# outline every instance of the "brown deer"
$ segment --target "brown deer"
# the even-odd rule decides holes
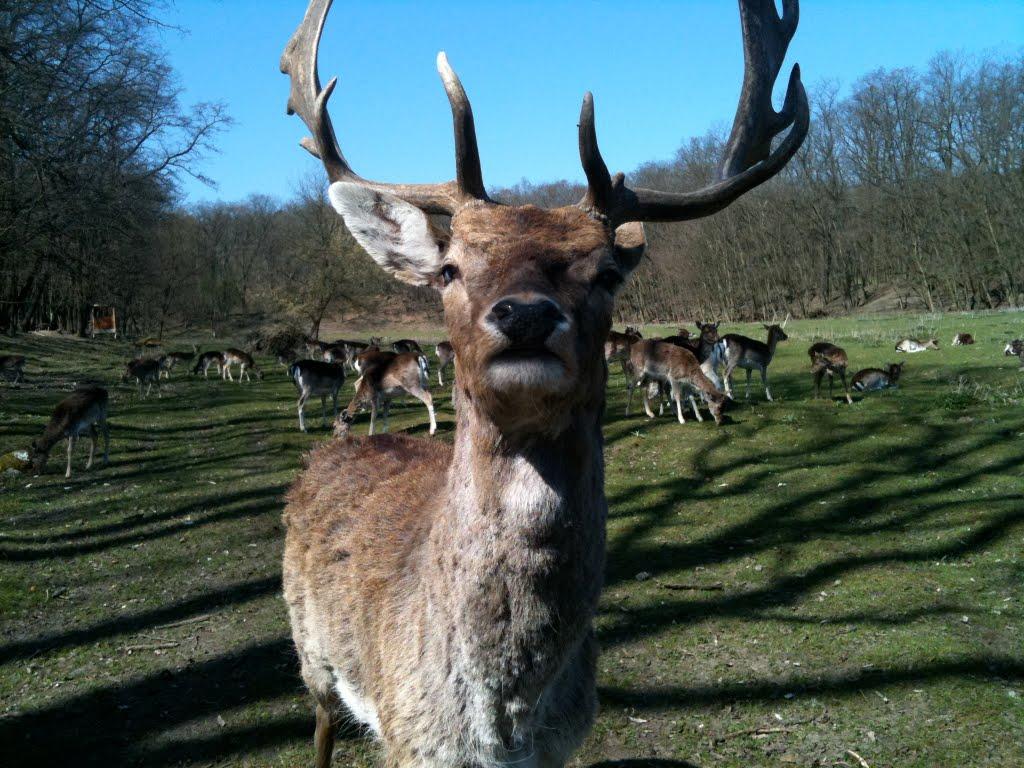
[[[161,359],[145,358],[137,358],[128,362],[121,378],[121,383],[126,383],[133,379],[137,381],[140,398],[148,397],[155,383],[158,394],[158,398],[162,396],[160,383]],[[148,385],[144,395],[143,393],[143,385]]]
[[[386,184],[357,176],[339,149],[325,106],[338,81],[319,87],[316,52],[330,1],[314,0],[282,56],[282,70],[292,78],[288,112],[298,113],[313,134],[302,145],[322,160],[330,179],[329,198],[358,242],[381,267],[405,282],[439,289],[455,361],[457,399],[454,445],[399,435],[336,440],[316,449],[287,498],[283,587],[304,679],[316,701],[316,765],[328,767],[341,704],[381,739],[387,766],[563,766],[588,731],[594,717],[596,648],[593,627],[604,567],[605,523],[602,422],[607,374],[603,348],[611,323],[615,293],[643,256],[643,221],[686,221],[715,213],[780,171],[804,141],[809,121],[806,96],[795,67],[781,113],[772,109],[771,92],[797,21],[797,0],[784,0],[781,19],[772,0],[740,0],[746,71],[739,106],[716,181],[698,192],[670,193],[628,186],[621,174],[611,177],[597,146],[592,97],[585,95],[579,125],[580,151],[589,189],[578,205],[552,209],[494,204],[483,183],[470,103],[443,53],[437,63],[453,111],[457,178],[444,184]],[[450,235],[432,228],[429,214],[451,215]],[[793,127],[773,149],[772,138]]]
[[[952,346],[971,345],[975,344],[975,340],[971,333],[959,332],[953,337]]]
[[[0,355],[0,376],[9,382],[16,384],[22,381],[24,374],[24,367],[26,363],[26,358],[21,355]]]
[[[709,379],[716,389],[721,389],[722,385],[717,370],[721,367],[723,350],[719,344],[718,323],[697,322],[696,325],[700,334],[695,340],[690,334],[688,330],[682,329],[675,335],[656,340],[674,345],[690,351],[696,358],[704,375]],[[634,376],[631,367],[624,363],[623,370],[627,377],[627,401],[625,415],[630,415],[632,397],[636,387],[644,383],[643,377]],[[661,394],[671,394],[666,382],[661,382],[666,384]],[[648,387],[648,400],[653,389]]]
[[[819,342],[812,345],[807,351],[811,361],[811,370],[814,377],[814,397],[819,399],[821,380],[827,374],[829,378],[829,396],[831,400],[833,393],[833,380],[835,375],[839,375],[842,381],[844,391],[847,402],[852,405],[852,400],[847,383],[846,374],[848,359],[846,352],[841,348],[828,342]]]
[[[789,339],[781,325],[772,324],[763,326],[768,332],[767,343],[738,334],[726,334],[721,340],[724,368],[725,392],[732,399],[731,374],[738,367],[746,371],[745,398],[749,399],[751,375],[754,369],[759,370],[767,401],[773,401],[768,382],[767,369],[774,356],[778,343]]]
[[[109,429],[107,423],[108,392],[100,387],[84,387],[75,390],[69,396],[58,403],[41,437],[32,442],[30,454],[30,462],[35,473],[42,474],[50,451],[54,445],[63,439],[67,439],[67,463],[65,477],[70,479],[73,449],[77,438],[87,433],[91,436],[89,456],[85,469],[90,469],[93,463],[97,436],[97,425],[102,430],[104,441],[103,464],[109,464]]]
[[[455,352],[450,342],[446,341],[442,341],[437,344],[435,348],[435,353],[438,360],[438,381],[440,386],[444,386],[443,372],[446,368],[454,363],[455,357]]]
[[[1022,365],[1020,370],[1024,370],[1024,340],[1016,339],[1006,344],[1004,348],[1004,356],[1017,356],[1020,360]]]
[[[223,351],[223,362],[221,368],[222,378],[234,381],[231,371],[231,365],[239,365],[238,381],[241,385],[243,378],[251,383],[250,371],[256,375],[257,381],[261,381],[263,377],[263,372],[257,365],[252,356],[241,350],[234,348],[229,348]]]
[[[681,402],[685,392],[689,399],[697,421],[703,421],[695,399],[695,392],[705,400],[716,423],[721,424],[725,396],[704,373],[696,357],[691,351],[676,344],[654,340],[641,340],[630,346],[630,371],[637,380],[668,384],[671,400],[675,402],[679,423],[685,424]],[[650,406],[651,387],[644,386],[644,408],[649,418],[655,418]]]
[[[369,350],[360,355],[356,365],[360,378],[356,381],[354,397],[341,416],[341,422],[351,424],[361,406],[368,406],[371,412],[369,435],[374,435],[377,413],[381,412],[384,419],[384,430],[387,432],[391,399],[404,393],[419,399],[427,407],[430,425],[429,433],[433,435],[436,431],[436,420],[432,397],[428,388],[428,370],[425,356],[414,352],[396,353],[391,351]]]
[[[222,375],[221,371],[224,365],[224,353],[220,351],[207,351],[198,356],[196,364],[191,370],[191,374],[198,375],[201,371],[205,379],[208,378],[208,372],[211,367],[215,368],[218,376]]]

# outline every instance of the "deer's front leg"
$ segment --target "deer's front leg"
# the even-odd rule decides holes
[[[68,435],[67,460],[65,478],[71,478],[71,473],[72,458],[73,448],[76,440],[73,435]]]
[[[765,367],[760,368],[760,373],[764,387],[767,401],[773,401],[768,382],[767,373],[767,368]],[[748,370],[748,385],[749,383],[751,371]]]

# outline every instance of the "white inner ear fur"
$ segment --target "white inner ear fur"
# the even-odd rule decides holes
[[[329,187],[328,196],[333,206],[343,218],[350,232],[377,264],[400,280],[415,285],[425,285],[435,276],[441,265],[443,254],[427,217],[420,209],[392,195],[357,184],[346,182],[336,182]]]

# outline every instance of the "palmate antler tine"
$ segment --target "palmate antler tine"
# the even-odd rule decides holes
[[[435,184],[390,184],[364,179],[354,172],[344,157],[338,144],[327,109],[327,103],[337,83],[336,77],[321,90],[318,74],[318,49],[325,21],[333,0],[311,0],[302,22],[286,45],[280,63],[281,72],[288,75],[291,83],[287,111],[300,117],[313,135],[299,142],[305,149],[321,160],[331,181],[349,181],[392,194],[430,213],[452,215],[459,207],[475,200],[487,200],[482,177],[471,106],[461,83],[442,52],[438,57],[438,69],[452,108],[455,137],[457,178],[452,181]]]
[[[726,207],[742,195],[777,174],[801,146],[809,128],[809,108],[798,65],[793,66],[783,110],[776,112],[772,107],[771,90],[798,22],[798,0],[783,0],[783,18],[776,13],[773,0],[739,0],[744,46],[745,68],[744,82],[731,134],[719,169],[717,182],[695,192],[675,193],[640,188],[630,189],[623,184],[620,175],[606,183],[607,170],[601,157],[593,127],[592,99],[585,99],[580,126],[580,149],[589,188],[586,197],[578,204],[583,208],[605,216],[613,226],[630,221],[681,221],[708,216]],[[775,150],[771,151],[772,139],[791,125],[791,130]]]

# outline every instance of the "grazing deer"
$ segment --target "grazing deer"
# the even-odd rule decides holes
[[[160,375],[162,363],[162,359],[144,358],[138,358],[128,362],[121,378],[121,383],[126,383],[133,379],[137,380],[140,398],[148,397],[155,383],[158,393],[158,398],[162,396],[160,381]],[[143,390],[144,383],[148,385],[144,395]]]
[[[187,363],[193,359],[198,351],[194,344],[191,352],[177,351],[171,352],[158,359],[161,361],[161,375],[169,380],[170,376],[170,371],[180,363]]]
[[[820,385],[823,377],[828,374],[829,380],[829,400],[833,395],[833,380],[835,375],[840,375],[846,399],[849,404],[853,402],[848,387],[846,377],[846,371],[848,364],[848,356],[842,348],[827,342],[819,342],[812,345],[807,351],[811,361],[811,371],[814,377],[814,398],[820,398]]]
[[[724,394],[720,392],[702,370],[696,356],[689,350],[677,345],[658,340],[641,340],[630,346],[630,368],[635,378],[642,381],[663,383],[669,386],[671,399],[675,402],[679,423],[685,424],[681,402],[685,392],[689,399],[697,421],[703,421],[695,399],[695,391],[705,399],[716,423],[721,425],[721,415],[725,400]],[[655,418],[650,406],[651,387],[644,387],[644,408],[649,418]]]
[[[717,371],[722,363],[722,352],[719,346],[718,323],[696,323],[700,335],[695,341],[688,332],[681,329],[679,334],[659,339],[656,341],[672,344],[688,350],[696,357],[704,374],[712,383],[716,389],[721,389],[722,385]],[[644,383],[643,378],[634,376],[624,362],[623,369],[627,377],[627,391],[626,416],[630,415],[632,397],[636,387]],[[647,395],[650,397],[650,388]]]
[[[439,289],[455,358],[457,403],[454,445],[399,435],[335,440],[314,451],[287,499],[283,588],[304,679],[316,701],[316,766],[328,767],[341,705],[382,739],[385,765],[446,767],[563,766],[591,727],[596,703],[594,619],[604,570],[605,518],[602,423],[607,375],[603,351],[619,286],[638,264],[645,246],[642,222],[690,220],[713,214],[779,172],[802,144],[809,122],[807,99],[795,67],[781,113],[771,107],[771,90],[797,22],[797,0],[784,0],[782,19],[769,0],[740,0],[745,71],[739,106],[716,181],[701,191],[668,193],[628,186],[621,174],[611,177],[597,146],[592,97],[585,95],[579,123],[580,153],[589,188],[580,204],[554,209],[494,204],[482,180],[470,102],[443,53],[437,63],[453,111],[457,178],[445,184],[386,184],[357,176],[338,147],[326,106],[337,80],[320,89],[315,53],[331,0],[314,0],[282,56],[282,70],[292,78],[288,106],[314,134],[302,144],[323,162],[330,180],[329,197],[355,238],[380,267],[408,283]],[[450,237],[432,229],[429,214],[451,215]],[[381,366],[366,366],[361,387],[373,387]],[[774,147],[771,139],[792,128]]]
[[[952,346],[971,345],[975,343],[974,337],[970,333],[960,332],[955,335],[952,342]]]
[[[197,361],[190,373],[196,375],[201,371],[205,379],[208,378],[208,372],[211,367],[216,367],[216,376],[221,376],[222,369],[224,365],[224,353],[219,351],[207,351],[198,356]]]
[[[0,375],[9,382],[16,384],[22,381],[24,374],[24,367],[26,363],[26,357],[19,355],[0,355]]]
[[[1016,339],[1006,345],[1004,349],[1004,356],[1016,356],[1020,358],[1022,365],[1020,370],[1024,370],[1024,340]]]
[[[443,372],[448,366],[453,364],[455,359],[455,352],[450,342],[446,341],[442,341],[437,344],[435,348],[435,353],[438,360],[438,380],[440,386],[444,386]]]
[[[261,381],[263,377],[262,371],[255,362],[252,356],[241,350],[234,348],[229,348],[223,351],[223,363],[221,369],[222,378],[234,381],[231,371],[231,365],[239,365],[238,384],[242,382],[244,376],[247,381],[251,382],[250,371],[256,375],[257,381]]]
[[[355,385],[355,396],[340,417],[344,423],[351,424],[359,408],[368,405],[371,411],[369,435],[374,435],[377,412],[382,412],[385,425],[383,430],[388,431],[390,401],[404,392],[422,401],[428,410],[430,426],[429,434],[433,435],[436,431],[436,421],[432,398],[428,388],[429,374],[425,355],[410,353],[396,353],[391,351],[369,350],[359,356],[356,366],[360,376]]]
[[[299,426],[301,431],[306,432],[304,413],[304,405],[311,396],[321,396],[322,415],[325,425],[327,420],[326,409],[326,397],[331,396],[333,403],[333,418],[338,419],[338,394],[345,381],[344,365],[314,360],[300,360],[290,365],[288,372],[299,392],[298,407]]]
[[[788,339],[782,326],[774,324],[763,326],[768,332],[767,343],[738,334],[726,334],[720,342],[724,367],[725,394],[732,399],[731,375],[738,366],[746,371],[745,398],[749,400],[751,375],[754,369],[759,370],[767,401],[773,401],[767,377],[767,369],[773,359],[778,343]]]
[[[927,350],[939,350],[939,345],[938,340],[932,339],[921,342],[917,340],[908,338],[902,340],[896,344],[895,349],[897,351],[907,353],[916,353],[923,352]]]
[[[876,368],[863,369],[854,374],[852,381],[852,388],[857,391],[862,392],[896,388],[903,369],[904,363],[889,364],[885,370]]]
[[[75,390],[69,396],[58,403],[41,437],[33,441],[30,452],[30,460],[34,473],[42,475],[50,451],[55,444],[66,438],[68,442],[65,478],[71,478],[72,454],[76,439],[88,432],[90,439],[89,457],[85,469],[90,469],[93,463],[97,436],[97,425],[102,430],[104,441],[103,464],[109,464],[109,429],[107,423],[108,391],[100,387],[84,387]]]

